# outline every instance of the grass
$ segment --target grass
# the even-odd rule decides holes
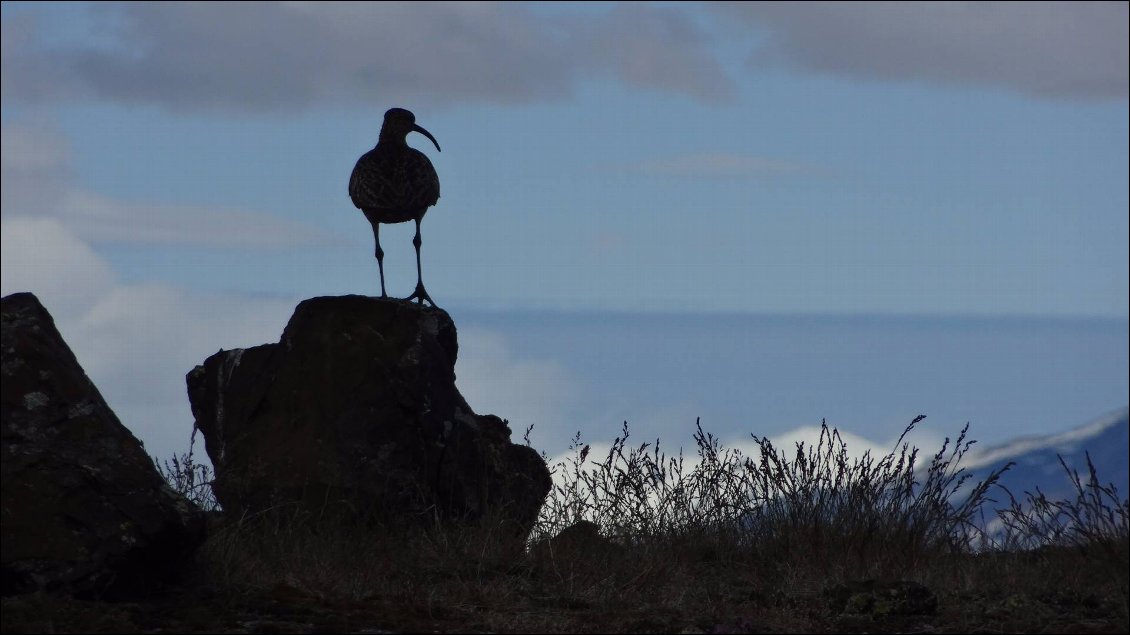
[[[966,429],[952,445],[948,438],[920,477],[917,451],[904,441],[920,417],[906,428],[893,453],[877,458],[868,454],[853,460],[838,431],[823,424],[816,446],[797,445],[793,453],[776,449],[769,439],[754,436],[758,456],[748,457],[733,449],[726,449],[696,422],[697,462],[689,469],[683,456],[665,457],[656,444],[627,448],[627,424],[606,457],[591,469],[585,469],[586,449],[575,439],[573,462],[554,466],[566,475],[547,500],[536,536],[546,537],[579,520],[595,522],[612,536],[647,541],[677,541],[715,544],[764,559],[818,567],[826,580],[829,562],[839,569],[878,576],[899,573],[918,566],[921,560],[949,556],[967,549],[970,533],[975,531],[974,519],[999,472],[959,496],[968,477],[957,465],[973,443],[965,441]]]
[[[225,632],[406,631],[557,632],[1127,632],[1128,504],[1091,469],[1084,478],[1063,465],[1077,496],[1054,502],[1038,492],[1016,497],[987,531],[980,522],[1000,472],[973,483],[960,464],[972,445],[965,431],[925,458],[904,440],[921,417],[910,424],[890,454],[852,458],[839,432],[824,425],[816,445],[782,449],[757,436],[751,456],[726,447],[696,424],[696,455],[666,455],[656,443],[631,444],[627,423],[606,454],[596,457],[579,436],[573,439],[571,458],[553,466],[555,485],[528,540],[514,540],[503,530],[505,519],[412,528],[322,523],[285,506],[251,518],[224,518],[212,532],[184,586],[159,601],[89,613],[121,632],[161,629]],[[172,485],[208,505],[207,472],[191,460],[191,452],[163,466]],[[26,604],[40,600],[4,600],[5,631],[20,630],[19,615],[40,614]],[[74,623],[51,624],[54,631],[89,630],[94,623],[76,616]],[[84,616],[84,605],[76,601],[55,614]]]
[[[194,427],[188,452],[178,455],[174,454],[172,458],[164,461],[154,459],[155,467],[159,473],[172,488],[204,511],[217,511],[219,507],[211,486],[213,474],[209,465],[196,462],[194,456],[196,434],[198,430]]]

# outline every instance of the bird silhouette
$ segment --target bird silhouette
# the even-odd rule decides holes
[[[428,208],[436,203],[440,194],[438,175],[429,159],[421,152],[407,145],[406,136],[412,131],[418,132],[428,137],[440,152],[439,144],[427,130],[416,124],[414,113],[402,108],[392,108],[385,113],[377,145],[359,158],[352,172],[349,184],[349,194],[352,201],[365,215],[372,226],[376,245],[375,255],[378,261],[383,297],[387,297],[383,269],[383,251],[380,245],[379,228],[381,223],[398,223],[414,220],[417,226],[413,242],[416,252],[418,280],[415,292],[405,300],[436,305],[424,289],[420,260],[421,237],[420,223]]]

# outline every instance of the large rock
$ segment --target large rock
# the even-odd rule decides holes
[[[298,305],[278,344],[218,352],[187,374],[188,390],[194,416],[215,469],[214,493],[225,511],[242,514],[294,503],[319,515],[346,509],[379,521],[400,522],[442,517],[463,519],[504,518],[515,522],[519,533],[531,528],[551,482],[543,459],[531,448],[511,443],[508,424],[494,415],[475,415],[455,386],[456,327],[446,312],[398,300],[349,296],[308,299]]]
[[[2,583],[4,595],[40,590],[63,590],[82,595],[125,596],[149,591],[154,584],[174,577],[203,538],[203,514],[167,486],[139,441],[121,424],[87,376],[57,330],[49,313],[31,293],[18,293],[2,298],[2,453]]]

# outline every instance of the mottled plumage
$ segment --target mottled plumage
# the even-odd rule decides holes
[[[386,296],[383,271],[383,251],[380,246],[378,226],[382,223],[398,223],[412,220],[416,221],[416,234],[413,242],[417,252],[418,284],[416,290],[407,300],[415,299],[435,305],[424,289],[420,264],[420,223],[428,208],[438,201],[440,189],[438,176],[427,155],[406,145],[406,135],[410,132],[420,132],[429,138],[439,151],[439,144],[429,132],[416,124],[414,115],[405,109],[394,108],[386,112],[377,146],[359,158],[350,178],[349,194],[355,206],[362,210],[373,228],[382,288],[382,297]]]
[[[429,207],[435,204],[439,197],[439,183],[438,176],[429,159],[422,152],[406,146],[400,148],[380,144],[367,153],[358,160],[350,180],[350,196],[355,206],[365,211],[375,213],[381,223],[398,223],[423,217]]]

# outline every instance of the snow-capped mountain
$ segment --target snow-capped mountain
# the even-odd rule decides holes
[[[1103,416],[1087,424],[1063,433],[1037,437],[1025,437],[971,454],[963,464],[971,475],[970,485],[984,478],[991,470],[1000,468],[1010,461],[1015,463],[999,480],[1018,500],[1023,500],[1026,492],[1035,493],[1037,488],[1051,499],[1075,499],[1075,490],[1058,458],[1062,457],[1068,467],[1077,471],[1085,485],[1089,476],[1087,461],[1088,453],[1102,485],[1113,484],[1116,488],[1120,499],[1125,500],[1130,493],[1130,409],[1124,408]],[[997,500],[996,508],[1008,507],[1008,496],[998,490],[990,491],[990,497]]]

